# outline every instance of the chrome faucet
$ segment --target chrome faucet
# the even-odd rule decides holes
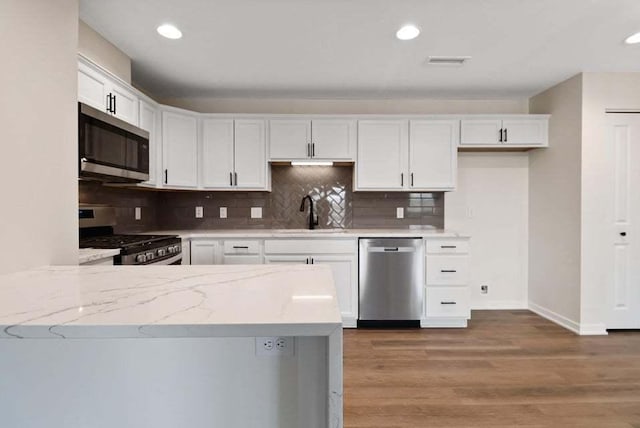
[[[309,230],[313,230],[318,223],[318,219],[314,215],[314,205],[313,200],[310,195],[307,195],[302,198],[300,209],[301,212],[304,212],[305,206],[305,200],[308,199],[310,204],[309,221]]]

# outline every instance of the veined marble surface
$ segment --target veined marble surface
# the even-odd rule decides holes
[[[435,238],[460,238],[467,239],[468,236],[461,235],[453,231],[441,229],[316,229],[312,230],[304,229],[213,229],[209,230],[160,230],[144,233],[155,234],[177,235],[183,238],[258,238],[338,238],[381,237],[414,237]]]
[[[80,248],[79,251],[79,264],[83,264],[102,259],[113,257],[120,254],[120,249],[106,249],[84,248]]]
[[[327,336],[342,324],[330,267],[317,265],[218,265],[214,266],[86,266],[46,267],[0,276],[0,338],[113,338],[259,336],[285,335],[292,336]]]

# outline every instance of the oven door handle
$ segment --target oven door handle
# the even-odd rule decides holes
[[[178,254],[174,256],[173,257],[162,260],[160,260],[156,262],[149,263],[148,265],[169,265],[182,260],[182,254]]]

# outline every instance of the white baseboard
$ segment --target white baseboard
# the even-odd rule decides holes
[[[529,304],[529,310],[579,335],[607,335],[606,326],[603,324],[581,324],[555,312],[530,301]]]
[[[506,300],[488,300],[486,301],[480,301],[472,302],[472,310],[516,310],[529,309],[528,305],[526,301]]]
[[[420,320],[420,328],[467,328],[467,318],[424,318]]]

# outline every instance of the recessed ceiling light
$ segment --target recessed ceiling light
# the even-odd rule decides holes
[[[182,33],[178,28],[173,25],[169,24],[163,24],[157,27],[157,32],[164,37],[171,39],[179,39],[182,37]]]
[[[636,44],[640,43],[640,32],[638,32],[626,38],[625,41],[626,44]]]
[[[420,34],[420,30],[416,26],[409,24],[408,24],[399,29],[396,34],[396,37],[401,40],[410,40],[414,39]]]

